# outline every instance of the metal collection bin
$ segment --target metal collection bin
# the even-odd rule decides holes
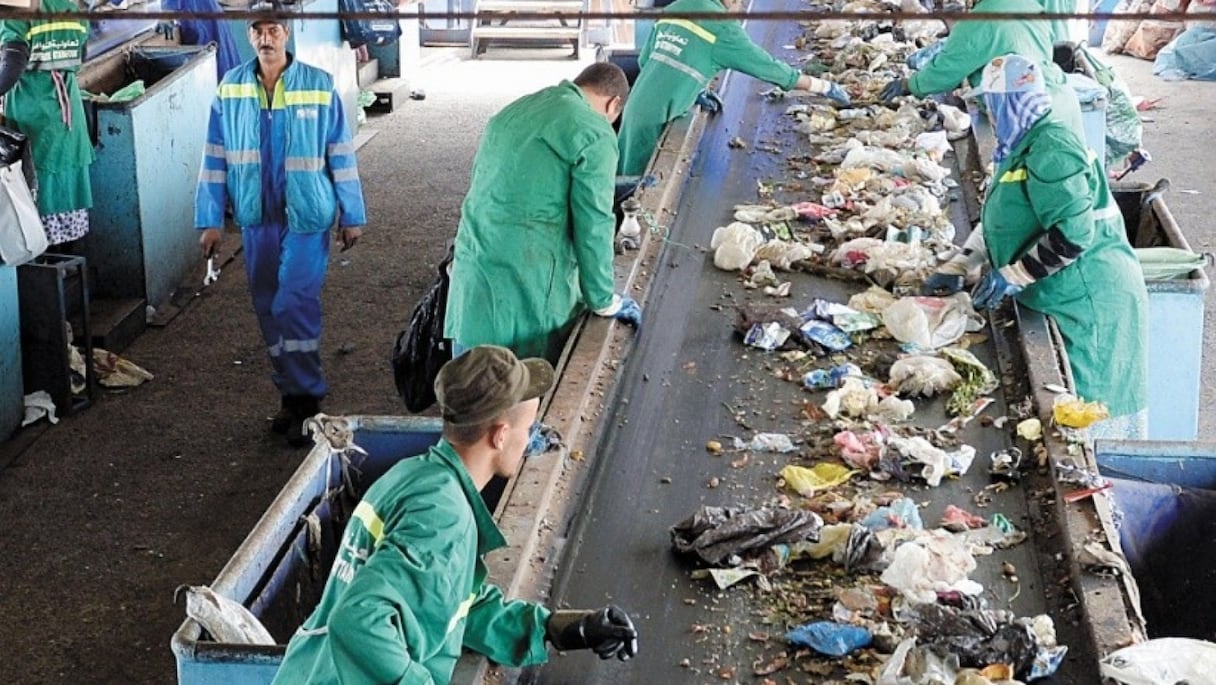
[[[213,642],[193,619],[186,619],[172,637],[171,646],[177,664],[178,682],[182,685],[266,685],[271,682],[281,662],[287,641],[320,599],[340,538],[352,509],[372,482],[399,461],[422,453],[439,440],[442,423],[436,418],[354,416],[327,420],[349,423],[354,443],[366,451],[368,456],[352,455],[352,468],[345,468],[343,455],[325,443],[315,446],[211,585],[213,591],[244,604],[258,617],[280,644],[273,646],[230,645]],[[320,521],[320,545],[310,544],[310,534],[304,518],[315,514]]]
[[[1140,601],[1150,637],[1187,637],[1208,640],[1216,629],[1216,594],[1210,591],[1216,576],[1216,548],[1211,544],[1216,537],[1216,442],[1179,442],[1096,441],[1095,456],[1100,473],[1114,484],[1111,491],[1117,510],[1123,513],[1118,539],[1140,591]]]
[[[138,78],[145,82],[146,92],[132,101],[96,104],[98,129],[97,154],[90,171],[95,200],[91,214],[92,230],[85,242],[86,258],[96,274],[95,292],[98,297],[137,300],[157,307],[169,298],[198,260],[197,234],[193,229],[194,196],[216,75],[213,46],[157,47],[137,44],[84,66],[80,78],[82,87],[94,92],[112,92]],[[137,309],[142,324],[143,306]]]
[[[1149,404],[1149,440],[1193,440],[1197,439],[1202,364],[1205,296],[1210,280],[1202,270],[1195,270],[1182,279],[1146,281],[1149,303]],[[1190,251],[1190,246],[1161,195],[1156,195],[1146,204],[1151,185],[1137,183],[1114,183],[1112,190],[1123,214],[1132,247],[1149,247],[1166,246]]]
[[[7,440],[15,429],[19,427],[23,417],[23,385],[19,306],[16,267],[0,265],[0,442]]]

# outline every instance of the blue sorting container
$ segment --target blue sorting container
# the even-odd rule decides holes
[[[0,442],[7,440],[20,424],[23,417],[23,382],[19,308],[16,267],[0,265]]]
[[[1216,629],[1216,594],[1211,591],[1216,582],[1216,533],[1216,442],[1150,442],[1096,441],[1095,454],[1100,473],[1113,484],[1112,494],[1119,517],[1119,543],[1140,591],[1140,601],[1150,637],[1186,637],[1208,640]]]
[[[442,422],[435,418],[355,416],[345,418],[352,430],[354,443],[366,451],[368,455],[351,454],[349,469],[343,455],[323,444],[314,447],[210,586],[217,593],[240,602],[258,617],[279,643],[272,646],[218,644],[204,633],[198,623],[188,617],[170,639],[176,662],[179,685],[268,685],[274,678],[291,635],[318,603],[346,523],[354,507],[372,482],[401,460],[421,454],[440,439]],[[311,527],[304,521],[311,516],[319,525]]]
[[[1197,439],[1202,365],[1205,297],[1210,281],[1202,270],[1196,270],[1179,279],[1146,281],[1149,303],[1149,404],[1148,439],[1153,440],[1191,441]],[[1112,183],[1112,190],[1123,214],[1130,243],[1135,247],[1169,247],[1190,250],[1190,246],[1167,206],[1163,196],[1158,195],[1146,203],[1152,185],[1140,183]]]

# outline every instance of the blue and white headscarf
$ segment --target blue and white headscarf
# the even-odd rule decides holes
[[[993,120],[997,142],[993,156],[995,162],[1001,162],[1020,141],[1029,129],[1050,111],[1050,97],[1047,93],[1042,71],[1038,64],[1020,55],[1012,54],[993,59],[984,69],[975,94],[982,97],[985,105]]]

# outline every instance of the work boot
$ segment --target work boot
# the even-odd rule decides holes
[[[271,427],[272,432],[281,435],[286,434],[294,416],[290,404],[289,396],[283,396],[281,399],[281,406],[279,410],[272,418]]]
[[[289,445],[295,447],[302,447],[311,444],[312,440],[304,425],[305,421],[320,412],[319,402],[321,398],[305,395],[296,395],[285,398],[292,417],[286,431],[286,438]]]

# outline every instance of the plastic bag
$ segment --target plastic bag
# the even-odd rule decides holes
[[[1133,249],[1141,266],[1146,281],[1178,279],[1189,275],[1193,270],[1205,268],[1208,262],[1208,255],[1178,248],[1164,247],[1135,248]]]
[[[227,644],[272,645],[277,643],[256,617],[240,603],[216,593],[207,586],[180,586],[177,590],[177,594],[186,593],[186,612],[189,617],[199,623],[216,642]]]
[[[436,279],[415,307],[406,328],[399,334],[390,360],[398,393],[409,411],[416,413],[426,410],[436,401],[434,382],[441,367],[452,359],[451,341],[444,338],[443,333],[448,295],[449,280],[448,269],[455,251],[450,248],[447,255],[438,265]]]
[[[786,465],[779,474],[789,487],[804,497],[812,497],[817,492],[841,485],[859,472],[838,464],[826,463],[821,463],[810,468],[793,465]]]
[[[924,355],[916,355],[898,359],[891,367],[889,379],[889,383],[899,394],[930,397],[951,390],[962,382],[962,378],[949,361],[943,358]]]
[[[859,524],[875,532],[891,529],[903,529],[924,530],[923,522],[916,504],[908,498],[901,498],[894,501],[888,506],[877,508],[865,517]]]
[[[870,644],[872,640],[872,634],[863,627],[826,621],[821,621],[795,627],[786,634],[786,639],[794,644],[809,647],[826,656],[841,657]]]
[[[967,293],[961,292],[944,298],[919,296],[902,298],[882,311],[883,322],[892,336],[901,342],[912,343],[924,349],[935,349],[954,343],[967,332],[982,329],[983,321],[972,307],[970,297]]]
[[[1179,683],[1210,683],[1212,673],[1216,672],[1216,643],[1184,638],[1159,638],[1120,649],[1109,654],[1100,661],[1101,675],[1123,685],[1175,685]]]
[[[1067,394],[1061,394],[1056,396],[1053,402],[1053,418],[1056,424],[1071,428],[1085,428],[1097,422],[1110,418],[1109,411],[1103,403],[1097,402],[1087,402]]]
[[[930,531],[913,540],[905,542],[896,548],[890,564],[880,577],[881,581],[895,589],[912,603],[927,604],[936,602],[938,591],[956,591],[969,595],[979,595],[984,587],[967,577],[978,565],[965,544],[946,531]]]
[[[759,248],[764,242],[763,235],[751,225],[740,222],[735,222],[723,227],[716,228],[711,239],[711,249],[715,250],[714,257],[714,266],[722,270],[737,272],[750,264]]]
[[[709,564],[720,564],[746,552],[761,550],[776,544],[818,540],[823,523],[819,516],[809,511],[769,508],[749,509],[704,506],[688,518],[672,527],[670,531],[673,548],[679,553],[694,554]]]

